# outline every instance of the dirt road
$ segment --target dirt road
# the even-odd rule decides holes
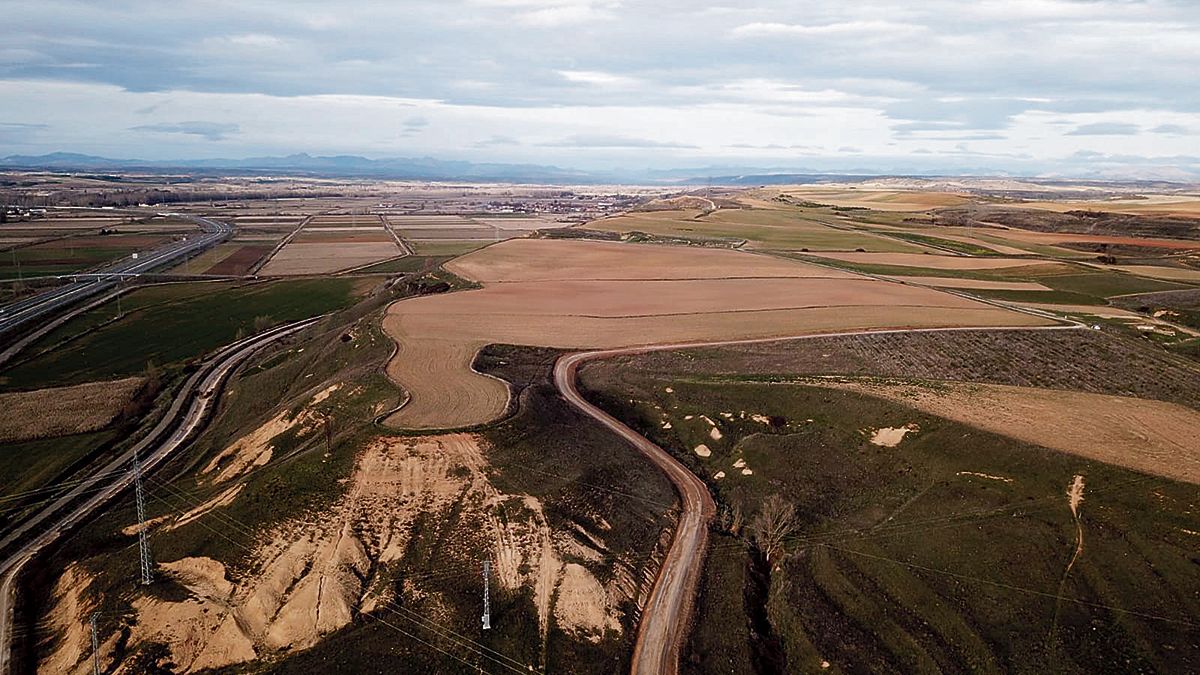
[[[576,384],[577,369],[586,361],[656,351],[749,344],[859,335],[923,332],[1020,330],[1076,330],[1085,328],[1082,324],[1072,323],[1068,325],[970,328],[928,328],[881,330],[863,330],[774,338],[670,344],[580,352],[561,357],[555,364],[554,381],[558,390],[569,403],[610,429],[645,455],[671,480],[680,496],[682,513],[670,547],[643,611],[630,671],[636,675],[673,675],[679,672],[679,658],[691,619],[707,546],[709,524],[715,513],[715,503],[706,485],[694,474],[666,451],[588,401],[579,393]]]

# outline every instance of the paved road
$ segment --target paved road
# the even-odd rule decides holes
[[[642,615],[630,671],[636,675],[673,675],[678,673],[680,653],[690,625],[707,546],[708,526],[715,512],[715,504],[707,487],[697,476],[663,449],[583,398],[575,385],[578,367],[587,361],[625,355],[667,350],[739,345],[873,334],[1022,330],[1078,330],[1087,328],[1081,324],[1072,323],[1068,325],[1038,326],[899,329],[889,330],[863,330],[795,336],[646,346],[575,353],[561,357],[555,364],[554,379],[557,388],[567,401],[616,433],[649,458],[672,482],[681,498],[682,513],[668,553],[664,559]]]
[[[208,360],[205,365],[188,379],[159,424],[141,441],[65,494],[7,533],[0,542],[0,551],[5,551],[36,531],[42,532],[9,553],[0,563],[0,675],[9,671],[15,586],[14,581],[23,566],[32,560],[41,550],[88,517],[131,484],[133,477],[130,468],[134,453],[138,453],[145,471],[149,472],[183,446],[205,422],[219,391],[229,374],[255,352],[267,344],[308,327],[323,317],[316,317],[275,328],[262,334],[236,342],[224,348]],[[94,493],[89,499],[63,515],[59,513],[88,493]]]
[[[0,335],[47,314],[63,308],[116,286],[123,278],[140,274],[169,264],[221,242],[232,233],[232,226],[226,223],[196,216],[181,216],[197,223],[204,230],[201,235],[170,243],[153,251],[141,255],[136,259],[128,257],[96,272],[87,274],[84,280],[74,281],[7,305],[0,307]]]

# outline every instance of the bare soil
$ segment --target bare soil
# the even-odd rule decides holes
[[[505,408],[508,390],[500,383],[486,381],[468,368],[477,349],[490,343],[571,348],[607,348],[665,343],[773,337],[844,329],[973,325],[1042,325],[1046,321],[929,289],[892,283],[791,261],[732,251],[579,241],[513,240],[448,263],[453,272],[486,283],[483,289],[417,298],[392,304],[383,327],[401,346],[388,368],[389,375],[410,393],[410,401],[387,421],[390,425],[411,428],[459,428],[487,422]]]

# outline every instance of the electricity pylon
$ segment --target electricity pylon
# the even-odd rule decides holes
[[[135,483],[135,494],[137,513],[139,524],[139,553],[141,569],[141,583],[148,586],[152,581],[152,568],[153,564],[148,543],[147,526],[145,511],[145,501],[140,460],[135,451],[133,459],[133,463]]]
[[[490,629],[490,601],[489,594],[490,560],[483,561],[483,604],[482,627],[485,631]]]

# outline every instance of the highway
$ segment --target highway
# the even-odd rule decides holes
[[[255,352],[270,343],[309,327],[324,317],[315,317],[275,328],[259,335],[238,341],[220,350],[186,381],[162,419],[147,436],[69,491],[5,534],[0,541],[0,552],[8,553],[0,562],[0,674],[9,672],[13,615],[15,600],[15,580],[22,568],[47,546],[94,513],[132,484],[131,460],[136,453],[141,460],[144,471],[149,472],[183,447],[206,422],[221,389],[229,375]],[[87,493],[92,496],[78,503]]]
[[[196,222],[203,230],[202,234],[171,243],[135,258],[127,257],[100,270],[79,275],[87,279],[73,281],[27,298],[0,307],[0,335],[10,331],[47,314],[58,311],[75,303],[98,294],[117,285],[122,279],[140,274],[167,265],[219,243],[228,237],[234,229],[229,224],[197,216],[179,216]],[[73,275],[61,275],[66,279]]]
[[[554,367],[554,381],[558,390],[569,403],[607,427],[646,456],[670,479],[681,499],[682,512],[670,546],[643,610],[631,664],[631,672],[636,675],[674,675],[679,672],[679,657],[690,626],[707,547],[708,527],[715,513],[715,504],[705,483],[662,448],[588,401],[579,393],[576,383],[578,368],[586,361],[656,351],[725,346],[875,334],[1025,330],[1081,330],[1087,327],[1072,321],[1065,325],[1041,326],[928,328],[864,330],[724,341],[665,344],[572,353],[559,358]]]

